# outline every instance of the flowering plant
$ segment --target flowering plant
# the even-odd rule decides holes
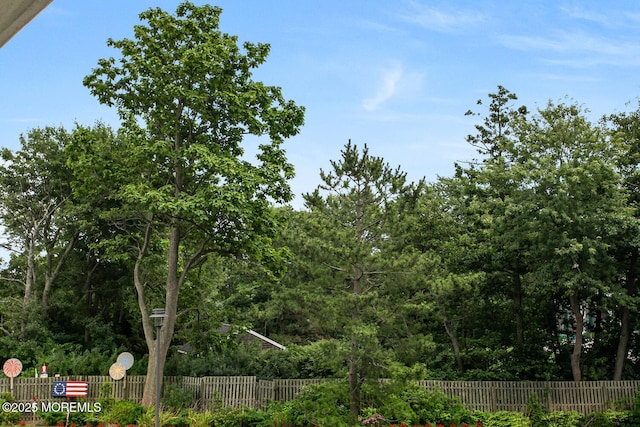
[[[371,427],[378,426],[382,426],[386,420],[384,416],[377,412],[376,408],[366,408],[362,411],[364,416],[359,418],[359,421],[365,426]]]
[[[458,426],[458,425],[454,423],[450,423],[448,427],[472,427],[469,423],[463,423]],[[405,423],[403,423],[398,426],[394,424],[391,424],[387,427],[410,427]],[[473,427],[479,427],[483,427],[482,423],[479,420]],[[443,423],[439,423],[434,426],[437,427],[446,427]],[[425,423],[424,427],[435,427],[429,423]],[[423,427],[423,426],[419,425],[414,425],[411,427]]]

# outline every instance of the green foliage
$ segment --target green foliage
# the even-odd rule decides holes
[[[210,5],[197,5],[185,0],[172,15],[159,8],[150,8],[140,14],[141,23],[135,27],[134,39],[108,40],[106,44],[120,51],[120,58],[99,59],[97,67],[82,82],[102,104],[117,107],[123,127],[117,138],[92,144],[76,143],[70,150],[73,173],[84,180],[77,190],[86,199],[104,200],[105,208],[99,217],[118,231],[94,240],[90,249],[102,252],[107,260],[129,262],[147,344],[155,340],[146,312],[161,301],[167,311],[159,357],[164,364],[181,305],[181,293],[198,292],[192,285],[193,273],[213,258],[233,258],[259,263],[271,280],[278,276],[287,257],[285,248],[273,248],[273,239],[281,227],[281,221],[274,211],[273,205],[289,202],[293,196],[288,182],[295,174],[282,146],[285,139],[297,134],[304,120],[304,109],[285,99],[280,88],[252,80],[253,71],[265,62],[269,52],[268,44],[244,42],[240,47],[237,38],[221,31],[219,27],[221,9]],[[259,139],[252,162],[245,154],[244,138],[249,134]],[[154,376],[148,375],[143,402],[149,402],[156,384]],[[207,312],[211,307],[191,307]],[[166,284],[160,289],[151,283]]]
[[[20,417],[20,412],[15,412],[3,410],[0,414],[0,423],[3,425],[8,425],[15,424],[19,421]],[[15,400],[9,392],[3,392],[0,396],[0,406],[6,402],[12,402]]]
[[[108,371],[115,357],[111,354],[102,352],[95,350],[83,350],[80,345],[67,344],[63,344],[54,347],[49,353],[42,356],[52,373],[59,374],[63,376],[74,375],[103,375]]]
[[[136,421],[136,424],[140,427],[155,427],[155,407],[150,406],[145,409]],[[159,418],[160,416],[162,414],[159,414]]]
[[[584,420],[584,426],[613,427],[630,427],[638,425],[635,419],[627,412],[608,410],[609,411],[592,413],[586,416]]]
[[[342,380],[328,381],[319,384],[315,384],[304,388],[290,403],[290,415],[293,425],[327,427],[346,427],[349,425],[350,413],[350,401],[349,390],[346,381]]]
[[[194,405],[194,396],[193,391],[184,389],[176,384],[165,384],[162,396],[161,404],[170,411],[180,413]]]
[[[272,415],[267,411],[263,411],[258,409],[250,408],[244,408],[242,412],[242,427],[274,427],[274,423],[272,421]]]
[[[427,423],[436,424],[460,424],[465,422],[470,424],[474,421],[471,413],[456,399],[449,398],[441,390],[429,390],[414,383],[405,384],[400,388],[392,383],[388,386],[380,388],[381,393],[377,398],[379,411],[385,418],[398,423],[405,423],[411,425],[423,425]]]
[[[188,422],[190,427],[210,427],[214,426],[215,416],[211,411],[203,411],[201,412],[190,409],[187,413]]]
[[[266,411],[271,427],[289,427],[295,425],[297,416],[296,411],[297,406],[295,402],[291,401],[287,402],[269,402]]]
[[[347,404],[358,398],[360,407],[397,421],[430,420],[434,417],[458,417],[454,404],[432,395],[420,410],[411,401],[424,402],[423,392],[376,382],[399,366],[425,366],[419,378],[491,380],[608,379],[612,377],[640,378],[640,365],[625,358],[614,361],[623,320],[632,328],[638,321],[634,255],[638,252],[639,112],[609,117],[610,128],[589,122],[587,111],[575,103],[549,103],[533,113],[513,106],[516,96],[501,86],[489,98],[487,114],[467,139],[484,157],[431,185],[407,185],[405,174],[350,143],[321,175],[318,190],[304,196],[307,210],[273,209],[273,203],[291,200],[287,182],[293,171],[280,144],[301,126],[303,109],[283,99],[280,89],[253,82],[250,72],[266,60],[269,46],[261,44],[238,46],[235,38],[218,32],[219,8],[184,3],[174,17],[158,9],[147,11],[134,39],[108,42],[123,52],[123,62],[103,60],[84,82],[101,101],[118,106],[124,126],[115,132],[106,126],[34,129],[21,139],[20,151],[3,150],[0,171],[2,224],[18,252],[2,272],[0,315],[4,322],[0,345],[6,354],[23,360],[25,377],[45,361],[53,374],[105,375],[119,348],[134,351],[137,362],[128,374],[144,374],[149,360],[137,301],[164,302],[162,283],[167,283],[170,227],[183,237],[173,265],[178,271],[180,295],[173,343],[189,343],[196,349],[188,355],[170,355],[164,368],[167,375],[254,375],[260,378],[354,378]],[[266,351],[213,338],[208,332],[221,322],[238,320],[287,345],[288,351]],[[549,413],[533,398],[526,412],[533,426],[578,422],[574,413]],[[579,356],[572,356],[572,337],[558,328],[576,328],[575,306],[596,320],[584,328],[586,338],[597,336],[592,346],[575,347]],[[22,221],[50,205],[57,208],[41,218],[47,225],[33,230],[36,258],[26,252],[30,240]],[[247,162],[241,143],[245,133],[265,136],[257,162]],[[178,413],[192,404],[188,393],[165,389],[164,406]],[[273,411],[280,424],[292,423],[300,408],[292,404]],[[132,285],[137,253],[148,257],[138,264],[145,293],[137,294]],[[168,121],[178,98],[192,114]],[[154,51],[150,62],[167,60],[172,69],[150,67],[143,60]],[[175,165],[180,165],[183,187],[171,190],[163,184],[177,182]],[[640,342],[632,333],[627,352],[638,356]],[[591,415],[595,421],[616,418],[614,412]],[[50,284],[56,260],[65,258],[59,273]],[[638,408],[624,422],[640,424]],[[185,36],[185,44],[170,44],[171,38]],[[155,230],[145,242],[144,229]],[[57,314],[74,310],[72,318]],[[180,144],[167,143],[176,134]],[[223,76],[237,75],[237,83]]]
[[[364,387],[362,396],[364,409],[359,415],[360,420],[368,420],[367,425],[385,425],[389,423],[413,425],[437,424],[442,423],[446,425],[467,423],[474,424],[478,419],[456,399],[451,399],[439,390],[428,390],[414,383],[398,382],[392,381],[378,387]],[[352,423],[350,415],[350,395],[345,381],[330,381],[307,387],[289,403],[271,407],[272,420],[278,420],[278,425],[286,426],[291,425],[346,426]]]
[[[145,408],[136,402],[128,400],[117,400],[107,409],[103,409],[103,413],[102,417],[109,423],[116,423],[124,425],[136,423],[138,419],[142,416],[145,411]]]
[[[113,396],[113,383],[108,381],[101,384],[99,391],[99,395],[98,396],[101,403],[103,412],[108,412],[112,408],[116,401],[116,400]]]
[[[543,422],[539,424],[542,427],[583,427],[585,424],[585,419],[580,413],[573,411],[556,411],[546,414],[543,418]],[[535,422],[531,426],[536,427]],[[594,426],[599,424],[595,423]]]
[[[186,354],[177,354],[168,358],[165,368],[165,375],[204,376],[248,375],[263,379],[286,378],[336,378],[346,375],[344,360],[341,356],[345,352],[343,342],[336,340],[321,340],[304,346],[292,345],[288,346],[286,351],[263,350],[259,345],[230,345],[220,347],[218,351],[211,351],[200,354],[196,351]]]
[[[226,407],[222,407],[217,409],[211,413],[211,417],[213,421],[213,427],[235,427],[242,426],[243,420],[243,410],[235,408]],[[207,420],[209,419],[207,416]]]
[[[43,412],[38,412],[38,415],[45,425],[51,426],[55,426],[57,423],[61,422],[66,423],[67,419],[67,412],[47,411]]]
[[[172,426],[177,427],[185,427],[189,426],[189,418],[186,411],[182,411],[180,412],[174,414],[176,415],[169,416],[165,419],[163,421],[161,425],[164,427],[168,427]],[[169,412],[172,414],[174,413]]]
[[[523,414],[515,412],[501,411],[491,413],[482,413],[478,412],[474,414],[482,423],[482,427],[532,427],[530,420]]]
[[[542,427],[547,424],[545,424],[545,411],[542,406],[536,393],[531,393],[528,399],[527,404],[526,414],[532,422],[532,427]]]

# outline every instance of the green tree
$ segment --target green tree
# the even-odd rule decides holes
[[[260,288],[268,290],[268,294],[258,294],[254,291],[251,298],[253,304],[247,309],[246,305],[242,307],[243,301],[236,299],[232,302],[239,313],[245,313],[244,320],[248,323],[252,322],[262,327],[261,332],[276,338],[281,337],[287,342],[303,345],[317,340],[337,338],[340,334],[341,328],[339,321],[340,316],[339,309],[335,304],[329,304],[326,296],[334,291],[332,284],[335,280],[335,271],[328,268],[324,247],[327,236],[333,234],[332,230],[323,228],[327,225],[322,222],[319,214],[306,210],[297,211],[289,208],[283,208],[278,212],[286,217],[286,226],[279,234],[275,242],[279,247],[287,248],[290,253],[285,274],[274,286]]]
[[[532,281],[540,283],[548,294],[554,293],[564,300],[570,313],[571,330],[568,335],[573,348],[570,357],[573,380],[582,380],[581,356],[584,350],[585,318],[601,295],[617,292],[617,274],[610,247],[619,238],[630,215],[627,198],[617,166],[617,160],[621,153],[619,145],[612,142],[601,128],[591,124],[580,106],[549,103],[519,129],[519,145],[516,153],[519,162],[527,166],[523,182],[529,188],[533,203],[529,205],[534,210],[530,213],[535,257],[530,259]]]
[[[109,40],[108,45],[120,50],[121,58],[101,59],[96,69],[83,82],[102,103],[116,107],[123,121],[122,138],[110,148],[121,155],[117,172],[126,185],[111,188],[109,194],[119,204],[110,217],[124,232],[113,240],[133,263],[133,276],[149,358],[143,404],[151,405],[155,391],[155,339],[160,339],[160,370],[163,365],[175,329],[180,291],[188,280],[190,271],[205,262],[210,254],[251,258],[274,264],[279,263],[279,254],[272,249],[271,240],[279,225],[271,206],[292,199],[288,181],[293,175],[293,166],[287,162],[282,145],[285,138],[295,135],[303,122],[304,109],[284,99],[280,89],[252,80],[252,70],[264,63],[269,51],[269,45],[245,43],[239,48],[237,37],[222,33],[218,28],[221,9],[207,5],[199,7],[187,2],[178,5],[174,16],[158,8],[145,11],[139,17],[148,24],[134,26],[135,39]],[[154,339],[154,329],[149,317],[149,304],[160,304],[164,298],[166,318],[159,337]],[[256,162],[249,161],[241,144],[246,134],[265,135],[256,149]],[[164,276],[163,298],[155,285]]]
[[[598,312],[604,312],[620,294],[620,270],[616,267],[612,248],[620,248],[621,238],[632,229],[632,222],[617,164],[621,153],[619,144],[609,138],[604,130],[591,124],[579,106],[550,103],[531,117],[525,107],[513,108],[509,103],[517,98],[500,86],[497,94],[490,95],[489,114],[482,124],[476,126],[478,133],[467,138],[483,156],[482,161],[465,169],[458,167],[455,178],[443,180],[448,197],[446,211],[454,215],[458,224],[456,251],[458,261],[457,272],[483,272],[485,276],[480,293],[493,308],[492,329],[501,335],[499,343],[515,343],[521,368],[534,375],[526,366],[545,366],[547,376],[549,367],[542,349],[547,347],[562,358],[568,345],[572,347],[569,356],[573,379],[582,378],[580,357],[585,348],[584,333],[603,327],[603,323],[589,327],[582,322],[588,314],[598,318]],[[559,320],[566,313],[571,330],[567,340],[560,339]],[[485,342],[498,343],[486,335]],[[465,236],[471,237],[466,244],[460,239]],[[447,254],[447,250],[440,248],[438,254]],[[504,334],[511,327],[515,334]]]
[[[511,104],[518,96],[499,85],[497,93],[489,95],[490,101],[487,115],[481,124],[476,125],[477,134],[467,136],[467,142],[474,146],[483,157],[481,166],[466,169],[458,168],[456,175],[459,184],[468,182],[468,188],[458,195],[472,198],[466,213],[472,213],[475,218],[474,225],[480,233],[476,233],[485,244],[483,248],[475,248],[483,251],[484,271],[491,276],[490,281],[504,283],[513,302],[513,312],[516,348],[522,352],[525,344],[524,337],[525,322],[523,304],[524,293],[522,279],[526,271],[526,263],[523,259],[526,250],[528,233],[524,229],[528,220],[523,214],[522,203],[526,203],[527,189],[523,185],[521,177],[523,172],[514,157],[513,149],[517,144],[514,133],[514,126],[526,119],[528,112],[527,108],[523,106],[516,108]],[[478,100],[478,105],[482,105],[482,101]],[[467,116],[476,114],[467,112]]]
[[[441,316],[446,315],[445,327],[454,349],[458,370],[466,372],[468,368],[491,376],[490,370],[478,363],[486,358],[496,359],[491,353],[515,354],[526,359],[535,353],[530,350],[539,344],[525,339],[534,335],[526,332],[535,328],[532,317],[527,318],[527,307],[534,305],[527,294],[524,280],[528,271],[528,258],[531,245],[529,191],[522,178],[525,171],[517,159],[514,151],[518,144],[516,130],[522,121],[526,122],[529,112],[525,106],[514,107],[517,96],[499,85],[497,92],[489,95],[485,116],[481,123],[475,125],[476,133],[467,136],[467,142],[477,149],[481,159],[464,166],[458,164],[453,178],[440,178],[427,205],[433,212],[424,212],[416,229],[427,236],[435,235],[430,229],[441,229],[440,235],[420,250],[432,254],[431,258],[437,260],[441,273],[433,277],[435,300],[441,302],[439,310]],[[467,306],[472,298],[475,302],[468,308],[476,313],[488,313],[481,323],[463,315],[469,310],[456,310],[455,304]],[[470,366],[463,366],[464,352],[476,352],[465,357]],[[491,349],[484,355],[479,354],[480,348]],[[511,373],[515,375],[516,365],[510,363]],[[481,116],[470,111],[466,115]],[[476,103],[484,107],[483,100]]]
[[[332,273],[331,294],[341,316],[344,330],[344,338],[350,343],[347,357],[351,414],[355,420],[360,413],[362,402],[362,386],[368,379],[377,378],[382,372],[381,368],[390,355],[382,348],[378,333],[379,324],[392,317],[393,309],[380,295],[384,288],[392,286],[394,274],[405,273],[396,265],[392,265],[393,255],[388,249],[396,244],[395,226],[402,211],[397,208],[401,200],[413,197],[419,186],[406,184],[406,174],[397,169],[392,169],[382,158],[371,156],[366,144],[361,152],[350,140],[341,152],[341,160],[331,162],[332,171],[320,173],[322,182],[315,191],[304,196],[306,206],[314,216],[319,230],[324,230],[319,252],[323,253],[321,261]]]
[[[0,167],[0,213],[3,226],[8,237],[8,243],[6,247],[22,256],[26,267],[22,278],[15,278],[22,282],[24,291],[22,301],[22,308],[24,312],[28,311],[37,292],[40,297],[41,312],[47,310],[53,284],[58,277],[77,240],[78,234],[77,224],[73,216],[70,172],[66,165],[64,147],[71,136],[64,128],[47,127],[39,129],[33,129],[20,138],[21,149],[14,152],[6,148],[1,153],[3,163]],[[38,280],[38,272],[44,275],[43,281]],[[26,325],[22,321],[22,333]]]
[[[629,113],[620,113],[611,115],[606,118],[612,137],[613,143],[621,147],[622,155],[618,157],[618,166],[624,185],[629,193],[630,215],[623,224],[624,229],[615,245],[616,258],[620,263],[620,268],[622,280],[622,288],[620,296],[616,301],[614,309],[619,312],[620,326],[617,343],[615,363],[612,379],[617,381],[622,379],[625,365],[628,358],[633,330],[637,320],[638,297],[637,292],[640,255],[639,224],[640,216],[637,209],[640,198],[639,186],[640,182],[640,109]]]

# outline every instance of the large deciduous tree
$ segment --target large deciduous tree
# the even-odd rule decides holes
[[[189,271],[205,262],[209,254],[278,261],[270,240],[279,225],[271,205],[289,201],[292,196],[287,182],[293,175],[293,166],[287,162],[282,146],[283,140],[296,134],[303,122],[304,109],[283,98],[280,88],[253,81],[251,72],[266,60],[269,50],[266,44],[244,43],[240,48],[237,38],[219,31],[220,8],[205,5],[200,7],[186,1],[178,6],[174,16],[158,8],[146,10],[139,17],[147,24],[134,26],[134,39],[109,40],[108,45],[121,51],[120,59],[102,59],[84,82],[100,102],[117,108],[123,122],[122,138],[111,148],[119,151],[120,186],[109,189],[110,197],[120,205],[110,213],[111,220],[124,232],[113,240],[115,251],[126,252],[134,264],[133,281],[137,292],[144,333],[150,355],[143,399],[145,405],[152,404],[155,393],[156,339],[160,340],[159,369],[163,367],[176,324],[180,291],[188,281]],[[154,329],[149,317],[149,303],[157,304],[164,299],[166,317],[159,337],[154,338]],[[241,144],[247,134],[260,136],[255,161],[249,161]],[[162,276],[164,298],[151,293]],[[85,158],[88,169],[93,162],[90,156]]]
[[[583,378],[581,355],[586,347],[585,334],[602,327],[602,322],[590,328],[583,322],[588,316],[599,317],[617,300],[628,303],[620,286],[622,276],[614,258],[615,251],[625,250],[625,234],[635,234],[632,212],[628,207],[626,191],[619,171],[621,144],[601,128],[590,123],[580,106],[550,103],[530,116],[524,107],[513,109],[507,104],[516,97],[500,86],[498,93],[490,96],[489,114],[482,125],[476,126],[478,133],[467,138],[484,156],[482,162],[467,169],[460,168],[454,181],[465,199],[459,200],[468,223],[474,224],[474,237],[480,243],[482,264],[477,266],[488,274],[486,292],[495,300],[507,288],[512,297],[516,349],[521,350],[519,356],[531,360],[529,355],[539,352],[543,346],[563,356],[568,348],[572,376],[576,381]],[[567,318],[568,333],[558,326],[563,315]],[[548,333],[545,340],[539,333],[544,330]],[[542,310],[534,310],[536,300]]]
[[[64,128],[45,127],[31,130],[20,138],[21,149],[14,152],[5,148],[1,154],[3,163],[0,167],[0,216],[8,239],[7,248],[23,257],[26,265],[22,281],[24,289],[22,305],[23,311],[28,310],[37,291],[39,293],[42,309],[47,310],[52,287],[77,240],[78,228],[72,214],[70,171],[67,167],[63,149],[71,136]],[[38,271],[44,272],[44,280],[38,281]],[[23,331],[25,324],[23,320],[22,325]],[[37,284],[42,286],[36,289]]]
[[[622,380],[625,364],[629,357],[630,346],[633,336],[634,326],[637,322],[638,292],[637,294],[640,254],[639,227],[638,203],[640,199],[640,109],[629,113],[620,113],[612,115],[606,118],[610,127],[612,142],[621,147],[622,155],[617,158],[620,173],[625,187],[629,194],[630,215],[626,216],[620,235],[613,250],[620,265],[619,269],[621,273],[619,275],[622,287],[612,311],[616,313],[620,323],[620,330],[618,334],[615,363],[613,371],[612,379],[616,381]]]
[[[532,240],[537,258],[530,260],[532,279],[542,285],[549,294],[555,293],[565,302],[571,318],[572,327],[568,337],[573,346],[570,357],[573,380],[582,380],[581,356],[584,350],[584,335],[587,330],[584,320],[588,314],[595,314],[592,304],[619,292],[615,264],[610,249],[621,236],[631,214],[627,204],[627,197],[617,165],[617,159],[621,156],[620,147],[611,140],[601,128],[590,123],[580,106],[550,103],[517,131],[521,142],[517,154],[518,162],[528,165],[524,183],[531,189],[532,211]]]

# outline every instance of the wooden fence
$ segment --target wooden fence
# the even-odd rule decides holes
[[[621,402],[631,405],[632,400],[640,386],[640,381],[543,382],[439,381],[418,381],[421,386],[431,390],[438,389],[449,396],[458,398],[469,409],[487,411],[524,411],[531,396],[535,394],[542,406],[549,410],[573,410],[584,414],[605,410]],[[269,401],[284,402],[293,399],[304,387],[326,380],[314,379],[294,379],[258,380],[254,377],[240,376],[236,377],[165,377],[165,385],[173,385],[192,393],[199,409],[212,409],[221,406],[264,408]],[[15,378],[11,389],[11,381],[7,378],[0,379],[0,392],[11,392],[16,402],[55,402],[61,399],[51,397],[54,380],[71,381],[86,381],[88,385],[88,395],[85,401],[94,402],[106,393],[111,397],[141,402],[145,376],[128,376],[116,382],[107,376],[69,376],[57,378]]]

